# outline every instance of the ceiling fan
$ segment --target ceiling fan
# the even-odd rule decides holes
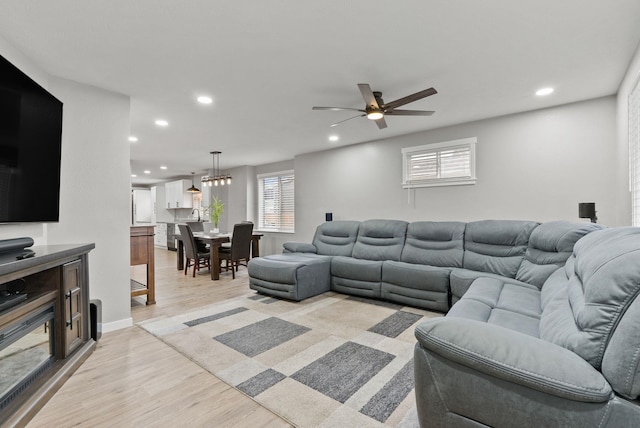
[[[387,127],[384,117],[385,115],[402,116],[429,116],[435,113],[432,111],[408,110],[397,110],[397,108],[420,99],[436,94],[438,92],[433,88],[429,88],[390,102],[386,104],[382,98],[382,92],[376,91],[372,91],[369,84],[357,84],[366,103],[365,108],[361,109],[340,107],[322,107],[314,106],[312,110],[330,110],[339,111],[344,110],[361,112],[362,114],[340,121],[331,125],[332,127],[353,119],[365,116],[376,123],[380,130]]]

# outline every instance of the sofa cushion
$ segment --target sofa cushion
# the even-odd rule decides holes
[[[590,223],[577,223],[565,221],[554,221],[544,223],[535,228],[530,236],[528,246],[521,264],[516,275],[516,279],[541,287],[548,277],[560,267],[564,265],[571,253],[576,242],[581,238],[591,232],[602,229],[601,225]]]
[[[497,325],[535,337],[539,337],[539,328],[540,316],[542,311],[540,301],[540,290],[534,286],[516,281],[496,278],[483,277],[475,280],[461,299],[452,306],[447,316],[465,318]]]
[[[381,282],[382,261],[365,260],[348,257],[337,256],[332,259],[331,266],[331,272],[332,276],[364,281]]]
[[[637,373],[637,357],[640,352],[639,334],[631,333],[627,327],[616,332],[617,328],[628,321],[623,318],[640,293],[640,228],[624,227],[596,231],[579,240],[575,245],[573,254],[568,260],[563,270],[551,276],[544,284],[542,300],[543,310],[540,326],[540,337],[575,352],[599,370],[603,362],[604,353],[615,355],[624,352],[636,355],[635,366],[626,367],[627,373]],[[619,350],[606,348],[619,345]],[[640,323],[636,319],[633,323],[638,327]],[[619,388],[613,384],[614,390]]]
[[[358,231],[357,240],[353,248],[352,256],[359,259],[375,260],[379,261],[388,260],[399,260],[401,255],[405,240],[406,232],[408,223],[403,221],[393,220],[369,220],[361,223]]]
[[[331,289],[340,292],[348,294],[373,298],[380,298],[382,261],[367,260],[338,256],[332,258],[331,265]]]
[[[525,253],[531,233],[537,227],[539,223],[528,221],[504,220],[486,220],[482,221],[471,222],[466,225],[465,234],[465,248],[463,262],[463,268],[484,272],[492,273],[511,278],[515,278],[517,272]]]
[[[401,261],[411,263],[434,266],[449,267],[462,267],[464,248],[464,236],[465,224],[461,222],[439,222],[421,221],[408,224],[405,244],[401,256]]]
[[[452,304],[458,301],[468,290],[473,282],[479,278],[494,278],[502,280],[506,279],[504,276],[461,268],[453,268],[449,278],[450,284],[450,288],[452,300]]]
[[[334,221],[321,224],[316,230],[313,240],[313,244],[316,248],[317,254],[335,256],[351,256],[352,252],[357,236],[360,222],[354,221]]]
[[[395,261],[383,261],[382,268],[381,298],[423,308],[445,312],[449,307],[449,280],[450,268],[413,264]]]
[[[290,284],[296,284],[297,280],[297,270],[302,266],[318,264],[325,264],[329,267],[330,257],[302,253],[300,254],[277,254],[264,257],[259,257],[251,259],[248,264],[248,272],[250,277],[267,280],[275,283]]]

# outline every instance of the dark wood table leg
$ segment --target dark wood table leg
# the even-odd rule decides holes
[[[219,280],[220,270],[219,247],[220,249],[221,243],[219,242],[211,242],[210,247],[210,264],[211,280]]]
[[[261,237],[259,236],[253,236],[252,239],[252,243],[251,256],[252,258],[257,257],[259,257],[259,242]]]
[[[178,239],[177,252],[177,269],[179,270],[183,270],[184,268],[184,245],[182,241],[183,240]]]

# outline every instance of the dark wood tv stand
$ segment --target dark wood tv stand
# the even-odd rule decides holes
[[[88,253],[95,247],[94,243],[81,245],[59,245],[39,246],[30,248],[36,254],[32,257],[20,260],[9,254],[0,254],[0,290],[4,291],[19,284],[27,294],[27,300],[0,312],[0,331],[14,325],[23,319],[27,319],[31,313],[36,313],[44,308],[53,309],[53,340],[52,364],[8,402],[0,412],[0,427],[24,426],[55,393],[91,353],[97,345],[90,335],[89,304]]]

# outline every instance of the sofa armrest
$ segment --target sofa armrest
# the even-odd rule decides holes
[[[282,252],[289,253],[317,253],[316,247],[312,244],[300,242],[285,242],[283,245],[284,251]]]
[[[433,353],[482,373],[552,395],[576,401],[589,402],[604,402],[611,398],[612,389],[601,373],[575,353],[546,341],[498,326],[461,318],[445,318],[433,319],[418,325],[415,334],[420,346]]]

